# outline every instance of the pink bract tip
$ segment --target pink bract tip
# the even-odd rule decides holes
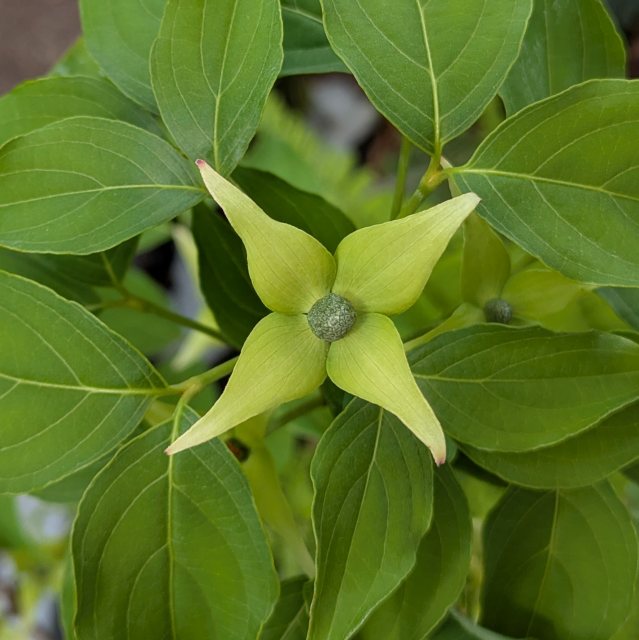
[[[206,166],[206,162],[205,161],[201,159],[197,159],[195,162],[196,165],[201,169],[205,167]]]

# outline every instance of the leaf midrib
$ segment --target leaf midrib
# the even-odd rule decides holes
[[[463,167],[447,172],[451,175],[477,174],[478,175],[494,175],[502,177],[526,180],[532,182],[538,182],[552,184],[569,188],[597,192],[610,197],[628,200],[634,202],[639,202],[639,197],[635,197],[631,195],[610,191],[594,185],[590,185],[529,174],[505,171],[494,169],[468,168]]]
[[[440,154],[441,141],[439,103],[438,89],[437,82],[434,71],[433,63],[424,14],[419,0],[415,0],[420,17],[421,29],[427,56],[429,75],[432,90],[433,110],[433,124],[434,128],[433,143],[433,147],[435,155]]]
[[[552,515],[550,538],[546,550],[546,557],[544,567],[544,571],[539,586],[536,598],[531,613],[525,636],[529,636],[534,622],[538,615],[538,609],[543,596],[545,586],[550,570],[554,554],[554,550],[556,538],[557,524],[559,509],[559,492],[556,491],[554,496],[553,517]]]
[[[76,385],[46,382],[42,381],[25,379],[9,375],[10,374],[0,373],[0,379],[5,379],[14,382],[19,385],[26,385],[68,391],[81,391],[90,394],[115,395],[157,395],[169,393],[168,388],[150,386],[147,388],[119,388],[97,387],[86,385]]]
[[[361,494],[362,498],[359,502],[358,511],[352,531],[354,532],[357,527],[365,497],[367,493],[373,467],[377,464],[377,453],[381,432],[384,410],[379,407],[378,415],[376,419],[376,432],[375,441],[371,458],[366,471],[366,480]],[[310,619],[310,628],[316,628],[318,624],[314,624],[314,613],[316,613],[316,607],[312,605]],[[346,571],[346,566],[344,566],[340,578],[339,586],[336,591],[341,591]],[[351,557],[353,540],[353,536],[351,536],[347,555],[347,559]],[[333,542],[333,536],[331,536],[325,556],[330,555],[331,549]],[[335,618],[333,615],[327,633],[331,634],[335,622]],[[351,490],[356,486],[356,482],[351,489]],[[330,637],[330,634],[325,637]]]
[[[134,185],[122,185],[108,186],[92,189],[62,192],[34,198],[4,203],[0,203],[0,209],[7,207],[44,201],[62,197],[100,193],[119,190],[148,189],[183,191],[193,191],[204,194],[204,192],[201,188],[192,186],[184,185],[143,184],[136,184]]]

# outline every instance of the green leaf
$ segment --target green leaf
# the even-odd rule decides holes
[[[0,146],[12,138],[22,135],[57,121],[76,116],[91,116],[124,121],[155,133],[160,133],[160,128],[152,115],[146,112],[116,89],[109,81],[100,78],[75,76],[77,77],[51,77],[25,82],[0,99]]]
[[[478,200],[473,194],[465,194],[404,218],[360,229],[349,235],[340,243],[335,254],[337,273],[333,291],[351,301],[358,310],[389,314],[397,314],[411,307],[417,301],[435,265],[444,252],[452,236],[466,218],[476,207]]]
[[[313,334],[304,315],[286,315],[273,312],[259,322],[246,340],[237,363],[220,399],[213,406],[191,429],[172,444],[167,453],[172,454],[197,445],[220,435],[241,423],[282,403],[302,397],[319,387],[327,375],[325,364],[327,345]]]
[[[31,494],[44,501],[59,503],[78,503],[82,497],[85,491],[93,479],[112,459],[115,456],[112,450],[100,459],[74,473],[68,475],[57,481],[47,484],[46,487],[31,492]],[[120,446],[125,446],[123,445],[149,428],[149,424],[144,421],[142,421]]]
[[[601,423],[556,445],[522,453],[488,452],[465,445],[461,448],[474,462],[511,483],[539,489],[570,488],[590,485],[603,479],[639,458],[639,404],[635,403],[604,419]]]
[[[180,327],[173,322],[142,310],[128,307],[114,307],[105,309],[99,312],[100,319],[115,332],[122,336],[143,353],[149,355],[156,355],[180,337],[181,333]],[[125,278],[124,284],[128,291],[164,308],[170,309],[170,302],[164,289],[143,272],[137,269],[132,269]],[[111,297],[107,293],[104,298],[107,303]],[[121,296],[113,292],[113,298],[117,299]]]
[[[280,76],[285,76],[317,73],[346,72],[346,68],[330,47],[324,30],[320,0],[281,0],[284,29],[284,60]]]
[[[196,183],[190,164],[165,142],[152,134],[125,123],[100,118],[76,117],[58,122],[11,141],[0,149],[0,245],[25,251],[87,254],[110,248],[185,211],[203,197],[203,191]]]
[[[37,282],[53,290],[65,298],[85,304],[96,304],[100,302],[100,297],[96,291],[87,284],[66,273],[59,269],[59,265],[55,259],[59,257],[45,254],[31,254],[0,247],[0,270],[8,272]]]
[[[52,289],[64,297],[87,305],[100,303],[101,298],[91,286],[109,286],[113,285],[112,276],[117,282],[121,281],[130,264],[137,247],[137,237],[105,252],[83,256],[34,254],[0,248],[0,269],[35,281]]]
[[[510,275],[511,269],[510,257],[502,241],[489,225],[474,213],[466,219],[464,226],[464,244],[461,281],[463,299],[482,308],[489,300],[501,297],[502,290]]]
[[[513,640],[502,635],[483,628],[453,611],[450,616],[432,637],[432,640]]]
[[[233,179],[245,194],[249,197],[272,218],[278,221],[287,223],[305,231],[317,239],[332,253],[336,250],[339,243],[343,238],[355,230],[353,223],[337,208],[318,195],[301,190],[294,187],[271,173],[254,169],[240,167],[233,172]]]
[[[49,73],[49,76],[84,76],[101,77],[102,73],[100,68],[96,61],[92,58],[87,48],[85,38],[79,37],[56,63]]]
[[[75,633],[73,629],[73,620],[75,613],[76,594],[71,553],[69,552],[66,560],[64,564],[64,571],[62,581],[61,591],[59,594],[59,612],[60,620],[64,633],[65,640],[75,640]]]
[[[508,491],[488,518],[484,533],[485,578],[483,598],[483,624],[499,632],[518,637],[528,635],[549,640],[604,640],[610,638],[625,620],[633,605],[635,577],[637,570],[637,538],[630,516],[608,484],[569,491],[547,492],[534,492],[513,488]]]
[[[368,0],[364,3],[351,0],[322,0],[326,31],[333,48],[351,70],[374,105],[413,143],[429,152],[438,150],[473,124],[496,93],[517,56],[532,6],[532,0],[482,0],[470,3],[465,0],[432,0],[425,2],[398,0],[390,8],[387,0]]]
[[[221,442],[215,441],[175,458],[165,457],[163,450],[171,440],[171,424],[164,424],[144,434],[119,451],[114,459],[93,481],[80,505],[72,540],[78,597],[78,607],[75,623],[78,640],[98,637],[102,640],[169,638],[176,640],[200,640],[204,638],[243,640],[256,637],[261,626],[270,613],[277,596],[277,582],[269,550],[246,482],[232,455]],[[196,417],[190,411],[182,426],[187,427]]]
[[[90,53],[113,82],[126,94],[147,108],[153,110],[157,109],[151,86],[149,67],[149,59],[151,47],[158,33],[166,0],[110,0],[106,2],[91,0],[80,0],[79,4],[85,41]]]
[[[472,534],[472,524],[465,496],[450,467],[445,466],[435,471],[434,510],[432,525],[420,543],[414,568],[398,590],[374,612],[361,632],[362,640],[423,640],[433,630],[459,596],[465,583],[470,561]]]
[[[354,400],[323,435],[313,460],[311,472],[315,489],[313,517],[317,546],[317,572],[308,640],[347,639],[358,629],[373,609],[398,586],[414,565],[418,546],[430,523],[432,512],[432,465],[428,453],[398,420],[388,413],[360,400]]]
[[[107,251],[84,255],[73,255],[43,256],[49,259],[58,271],[70,278],[75,278],[90,285],[106,287],[113,286],[114,282],[121,282],[129,268],[137,249],[138,243],[138,238],[133,238]]]
[[[45,501],[59,503],[71,503],[78,502],[91,481],[104,466],[111,460],[113,456],[112,452],[108,452],[105,456],[85,467],[64,477],[57,481],[47,484],[44,488],[29,492],[40,499]]]
[[[639,386],[639,345],[620,336],[598,333],[556,334],[537,327],[514,329],[496,325],[480,325],[443,334],[409,355],[413,372],[422,391],[433,407],[446,433],[464,443],[490,451],[526,451],[559,442],[594,425],[606,416],[636,400]]]
[[[310,129],[300,113],[288,108],[276,93],[272,92],[268,99],[258,131],[258,135],[242,162],[243,166],[250,166],[275,174],[297,188],[317,194],[342,210],[358,227],[386,221],[391,207],[393,193],[389,188],[380,189],[378,176],[371,167],[363,166],[354,151],[337,148],[318,133]]]
[[[266,623],[259,636],[260,640],[306,640],[309,619],[304,598],[303,590],[308,580],[305,576],[283,581],[280,586],[280,597],[271,616]]]
[[[223,216],[211,210],[203,203],[194,208],[192,223],[193,234],[198,250],[199,279],[202,292],[207,303],[214,315],[217,324],[227,340],[236,347],[240,347],[258,321],[267,315],[269,311],[259,298],[250,280],[246,258],[246,252],[241,240]]]
[[[163,392],[164,383],[148,362],[122,339],[110,331],[93,316],[74,303],[70,303],[44,287],[19,277],[0,271],[0,419],[3,425],[3,435],[0,450],[0,492],[27,492],[56,481],[87,467],[117,446],[139,423],[153,395]]]
[[[524,109],[501,124],[479,147],[468,164],[451,171],[455,181],[465,191],[473,191],[483,199],[477,210],[492,226],[551,267],[574,279],[594,284],[632,286],[639,286],[639,186],[639,155],[635,141],[639,133],[636,106],[639,99],[639,82],[619,80],[589,81]]]
[[[639,331],[639,289],[617,288],[601,288],[596,292],[607,301],[613,308],[619,317],[626,321],[633,329]]]
[[[508,114],[512,114],[526,106],[589,79],[613,77],[622,79],[626,73],[625,45],[604,5],[601,0],[534,0],[533,11],[518,59],[500,90]]]
[[[330,344],[326,365],[326,369],[331,380],[343,390],[376,404],[397,416],[406,427],[423,443],[429,448],[436,463],[441,465],[446,459],[446,445],[443,432],[437,417],[417,386],[408,364],[400,335],[390,319],[382,314],[366,313],[358,317],[355,327],[343,338]]]
[[[262,0],[256,5],[254,0],[205,0],[187,2],[168,0],[158,38],[153,47],[151,69],[153,87],[164,122],[180,148],[193,159],[205,158],[211,161],[216,170],[225,175],[229,175],[244,154],[256,130],[267,97],[276,79],[282,64],[282,24],[279,0]]]
[[[245,194],[202,161],[198,162],[206,187],[225,213],[230,223],[241,239],[247,251],[249,273],[255,289],[263,303],[271,310],[286,314],[306,313],[316,301],[328,294],[334,281],[336,268],[334,258],[319,241],[296,227],[272,219]]]

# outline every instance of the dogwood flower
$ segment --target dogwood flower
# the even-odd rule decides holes
[[[343,390],[377,405],[398,417],[431,451],[437,465],[445,462],[445,439],[439,421],[417,385],[407,362],[401,337],[388,315],[403,312],[415,303],[454,232],[480,201],[474,193],[466,194],[404,218],[356,230],[342,240],[333,256],[319,241],[298,228],[273,220],[252,200],[200,159],[197,164],[208,190],[223,210],[246,247],[250,278],[259,297],[272,312],[257,324],[246,340],[224,392],[209,411],[166,450],[170,455],[214,438],[254,416],[312,392],[328,377]]]

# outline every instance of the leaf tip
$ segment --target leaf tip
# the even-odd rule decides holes
[[[438,467],[442,466],[446,461],[446,454],[444,453],[440,455],[437,455],[433,454],[433,458],[436,465]]]
[[[477,205],[478,205],[481,200],[481,199],[476,193],[472,192],[468,192],[468,193],[462,195],[461,197],[465,199],[469,204],[472,203],[473,210]]]

